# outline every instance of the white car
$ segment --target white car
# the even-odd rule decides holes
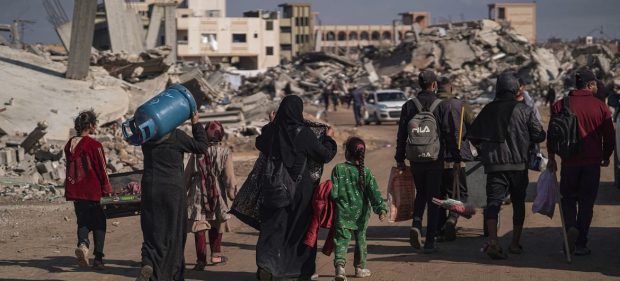
[[[380,90],[369,95],[366,99],[366,103],[367,113],[364,121],[367,125],[374,121],[378,126],[382,122],[392,121],[399,122],[401,111],[403,104],[408,100],[403,91],[397,90]]]

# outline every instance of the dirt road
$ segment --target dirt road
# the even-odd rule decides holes
[[[482,236],[482,215],[477,215],[470,220],[461,220],[458,241],[439,244],[440,252],[429,255],[415,253],[408,244],[409,222],[393,224],[381,223],[373,215],[368,232],[368,266],[375,274],[366,280],[382,281],[403,280],[620,280],[620,205],[620,191],[611,184],[611,169],[604,169],[603,176],[592,225],[590,246],[594,254],[587,257],[575,257],[572,264],[567,264],[560,250],[562,243],[559,215],[551,219],[527,211],[523,243],[525,251],[523,255],[511,255],[507,261],[492,261],[478,251],[484,240]],[[138,217],[132,217],[109,220],[105,251],[107,267],[104,271],[79,270],[72,255],[75,245],[75,217],[70,203],[63,204],[11,205],[0,206],[0,280],[134,280],[138,270],[140,258],[141,234]],[[233,221],[234,233],[226,233],[224,237],[224,252],[231,260],[226,266],[208,266],[206,272],[191,271],[195,260],[193,236],[188,236],[186,255],[188,280],[226,280],[235,281],[254,280],[255,265],[254,254],[257,231]],[[390,168],[393,164],[394,142],[397,127],[391,123],[381,126],[366,126],[359,129],[359,134],[367,138],[372,137],[383,141],[383,145],[368,154],[366,163],[377,176],[384,195]],[[333,258],[319,254],[317,265],[320,280],[333,280]],[[504,222],[499,229],[503,245],[509,243],[512,212],[509,206],[503,209],[501,217]],[[341,129],[350,129],[353,123],[351,111],[330,113],[330,120]],[[530,211],[534,193],[534,184],[530,184],[527,207]],[[326,167],[325,178],[333,165],[344,159],[340,152],[336,159]],[[353,272],[351,255],[347,272]],[[530,181],[535,183],[537,175],[531,174]],[[484,188],[477,186],[469,188]]]

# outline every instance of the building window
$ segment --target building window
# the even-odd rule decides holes
[[[382,34],[382,39],[385,40],[390,40],[392,39],[392,35],[391,32],[387,31],[384,31]]]
[[[269,56],[273,56],[274,52],[274,47],[266,47],[266,55]]]
[[[295,42],[296,44],[300,44],[300,35],[295,35]]]
[[[267,21],[266,24],[266,29],[267,31],[271,31],[275,28],[274,27],[273,21]]]
[[[368,40],[369,38],[369,33],[365,31],[361,32],[360,36],[360,40]]]
[[[282,45],[281,46],[281,51],[291,51],[292,49],[292,45],[288,44],[284,44]]]
[[[201,33],[202,43],[204,44],[208,44],[217,40],[217,34],[209,33],[203,33],[202,35]]]
[[[338,41],[346,41],[347,37],[345,32],[344,31],[340,31],[338,34]]]
[[[232,37],[232,42],[235,43],[246,43],[247,41],[246,34],[233,34]]]
[[[283,33],[291,33],[292,31],[291,27],[289,26],[284,26],[280,28],[280,32]]]
[[[380,40],[380,33],[377,31],[373,31],[371,35],[371,40],[375,41]]]
[[[505,19],[505,8],[501,7],[499,8],[498,9],[498,19]]]
[[[300,26],[300,18],[296,17],[295,18],[295,26]]]
[[[331,31],[327,33],[325,40],[328,41],[335,41],[336,36],[334,32]]]
[[[304,41],[306,42],[310,42],[310,35],[304,35]]]
[[[349,33],[349,40],[358,40],[358,36],[357,32],[353,32]]]
[[[258,34],[256,33],[254,33],[254,38],[258,38]]]

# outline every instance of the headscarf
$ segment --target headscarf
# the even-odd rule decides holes
[[[224,129],[222,125],[219,121],[209,121],[205,126],[205,130],[207,134],[208,140],[210,142],[221,142],[224,136]]]
[[[283,99],[276,114],[274,122],[274,139],[272,143],[272,153],[279,154],[286,167],[292,167],[295,157],[295,149],[293,145],[295,137],[297,134],[297,129],[304,125],[303,112],[303,102],[300,97],[293,95],[289,95]]]

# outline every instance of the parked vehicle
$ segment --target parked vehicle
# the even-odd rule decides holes
[[[397,90],[379,90],[369,95],[366,99],[366,105],[367,113],[364,121],[367,125],[374,121],[378,126],[383,122],[393,121],[398,122],[400,118],[401,110],[404,103],[408,100],[404,92]]]

